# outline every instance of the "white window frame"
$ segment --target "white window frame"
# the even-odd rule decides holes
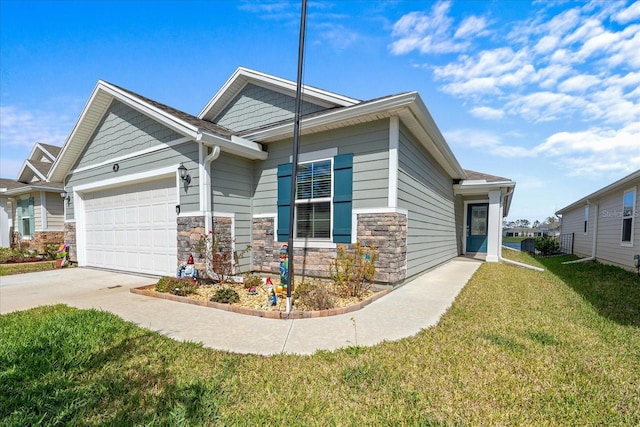
[[[637,187],[633,187],[624,191],[622,199],[621,226],[621,230],[620,239],[621,237],[620,245],[626,247],[633,247],[634,237],[635,222],[636,212],[636,207]],[[624,220],[631,219],[630,239],[627,241],[622,240],[623,236],[624,226]],[[624,209],[625,205],[625,199],[628,193],[633,193],[632,200],[631,211],[631,215],[625,215]]]
[[[35,197],[34,197],[33,212],[34,217],[28,216],[21,216],[21,224],[19,224],[18,229],[19,231],[21,228],[22,232],[20,234],[21,240],[32,240],[35,235]],[[31,224],[31,219],[33,219],[33,226],[34,224],[33,230],[28,230],[31,232],[27,235],[25,235],[24,230],[24,221],[26,218],[29,222],[29,227]],[[32,197],[29,193],[28,195],[19,197],[20,200],[25,201],[29,204],[29,199]]]
[[[294,213],[294,241],[301,242],[316,242],[320,243],[333,242],[333,207],[334,185],[334,162],[333,157],[329,157],[325,158],[319,158],[311,160],[299,161],[298,166],[302,165],[329,161],[330,167],[330,196],[326,197],[306,199],[297,199],[297,187],[296,190],[296,198],[294,202],[295,206]],[[298,205],[312,204],[323,202],[329,202],[329,237],[323,238],[297,237],[298,219],[298,213],[297,209]],[[296,179],[296,188],[298,184],[297,177]]]

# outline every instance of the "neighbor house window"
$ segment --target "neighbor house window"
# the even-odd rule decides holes
[[[584,227],[583,231],[586,235],[588,232],[588,226],[589,214],[589,210],[588,206],[585,206],[584,211]]]
[[[332,172],[331,159],[313,162],[298,164],[295,212],[296,221],[295,226],[295,238],[329,239],[331,232],[331,208]]]
[[[635,196],[636,190],[632,189],[625,192],[623,196],[622,223],[622,229],[621,244],[632,245],[633,243],[632,236],[633,238],[633,222],[635,211]]]
[[[18,230],[22,238],[29,238],[33,237],[34,233],[34,197],[25,197],[17,200],[17,208]]]

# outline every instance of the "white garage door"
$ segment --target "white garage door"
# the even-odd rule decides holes
[[[175,178],[165,179],[108,189],[89,193],[84,196],[86,243],[86,259],[89,266],[160,275],[175,275],[177,252],[177,230],[175,206],[177,201]]]

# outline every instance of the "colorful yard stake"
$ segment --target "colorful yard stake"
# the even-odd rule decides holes
[[[288,284],[289,273],[288,266],[289,268],[288,253],[288,245],[284,244],[280,249],[279,253],[280,265],[280,283],[283,289],[287,290]]]

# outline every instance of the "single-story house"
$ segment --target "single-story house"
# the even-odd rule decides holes
[[[16,180],[0,178],[0,247],[28,247],[42,252],[45,246],[50,245],[58,246],[64,241],[64,201],[61,195],[63,188],[62,182],[50,182],[47,177],[50,169],[60,152],[60,147],[37,142],[34,146],[28,157],[23,164]]]
[[[573,233],[574,251],[576,255],[595,259],[604,263],[616,265],[629,269],[634,269],[634,256],[640,253],[640,233],[637,222],[640,217],[640,202],[638,196],[638,188],[640,184],[640,169],[623,178],[559,210],[557,214],[562,216],[561,229],[562,234]]]
[[[62,181],[71,199],[65,206],[66,241],[79,265],[163,275],[175,273],[176,264],[185,262],[201,237],[214,230],[233,239],[237,252],[251,245],[249,255],[239,260],[241,270],[268,273],[278,272],[280,246],[287,241],[289,204],[295,203],[295,238],[296,274],[325,277],[338,245],[350,246],[358,241],[367,246],[376,246],[379,254],[375,280],[385,283],[397,283],[464,253],[483,253],[488,261],[499,261],[502,219],[508,212],[516,182],[507,179],[462,169],[417,92],[409,92],[363,101],[304,85],[296,201],[289,200],[296,82],[241,67],[236,70],[196,117],[102,80],[98,82],[47,178],[53,182]]]

